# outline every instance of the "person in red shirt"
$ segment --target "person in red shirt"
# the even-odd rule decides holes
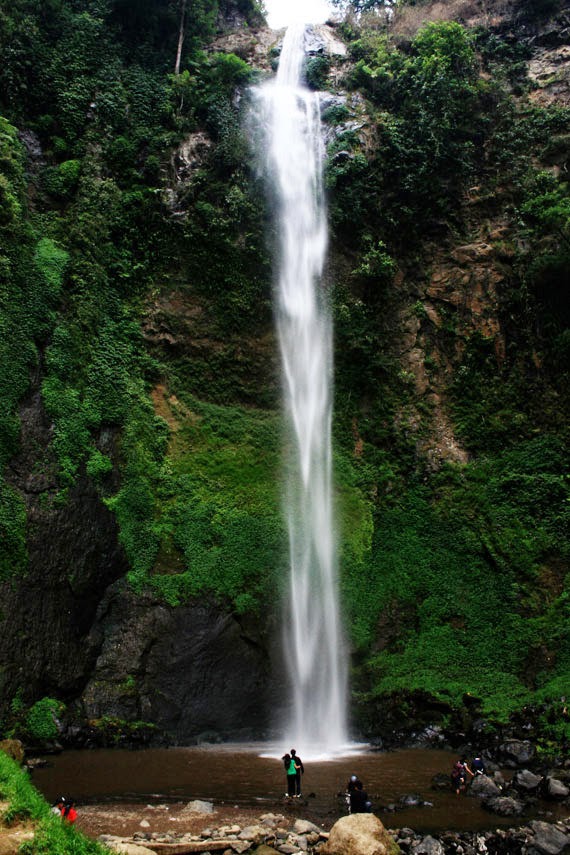
[[[77,816],[77,812],[75,808],[75,804],[73,800],[71,800],[66,803],[61,812],[61,815],[63,819],[71,824],[75,823]]]

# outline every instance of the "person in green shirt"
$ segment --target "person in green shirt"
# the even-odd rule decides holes
[[[301,777],[304,772],[304,767],[301,758],[297,754],[295,749],[291,749],[290,752],[291,758],[295,761],[296,767],[296,778],[295,793],[296,797],[300,798],[302,797],[301,788]]]
[[[296,793],[296,783],[298,767],[294,757],[287,753],[282,758],[286,772],[287,778],[287,791],[284,796],[291,797],[295,797]]]

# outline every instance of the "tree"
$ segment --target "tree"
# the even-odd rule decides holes
[[[180,12],[179,27],[177,49],[174,73],[177,77],[180,72],[180,66],[185,30],[185,21],[187,0],[181,0]]]

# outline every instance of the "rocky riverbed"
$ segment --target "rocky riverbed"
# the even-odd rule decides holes
[[[256,855],[311,853],[322,855],[394,855],[399,851],[413,855],[480,855],[484,853],[521,853],[525,855],[567,855],[570,851],[570,817],[556,822],[533,821],[506,829],[493,829],[490,818],[490,830],[483,832],[445,832],[438,835],[423,835],[407,827],[386,828],[374,815],[366,814],[343,817],[331,825],[324,823],[318,824],[302,816],[275,812],[258,814],[254,811],[228,807],[216,807],[213,803],[193,801],[185,805],[161,805],[85,806],[79,824],[83,831],[122,855],[150,855],[156,853],[183,855],[194,853],[222,853],[226,855],[249,852]]]

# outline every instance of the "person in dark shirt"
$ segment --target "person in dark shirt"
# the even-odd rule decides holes
[[[365,813],[369,812],[369,805],[368,794],[364,789],[361,781],[357,780],[353,789],[350,794],[350,810],[351,814],[361,813]]]
[[[481,755],[476,755],[471,763],[471,767],[473,771],[474,775],[486,775],[486,768],[484,762],[480,756]]]

